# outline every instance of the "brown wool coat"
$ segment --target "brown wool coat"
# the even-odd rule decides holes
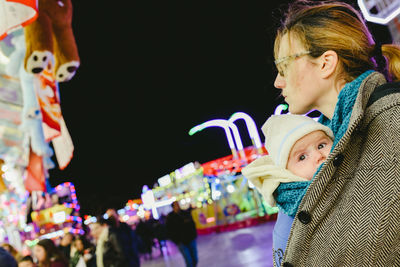
[[[382,74],[375,72],[367,77],[361,85],[352,113],[348,129],[328,158],[320,172],[314,179],[300,205],[291,230],[285,256],[282,262],[284,266],[389,266],[400,266],[400,93],[389,94],[381,98],[366,108],[369,97],[376,87],[386,82]]]

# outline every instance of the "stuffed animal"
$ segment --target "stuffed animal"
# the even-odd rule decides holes
[[[53,72],[55,75],[55,79],[59,82],[65,82],[70,80],[75,74],[80,64],[80,61],[76,44],[72,29],[72,12],[73,10],[71,0],[39,0],[39,13],[38,17],[35,21],[24,27],[26,42],[26,52],[24,60],[25,70],[29,73],[33,73],[37,74],[42,72],[47,67],[50,62],[54,68]]]
[[[7,65],[5,70],[8,75],[19,78],[22,92],[23,104],[21,119],[22,122],[18,128],[23,132],[23,150],[26,158],[26,170],[25,187],[29,192],[37,190],[40,191],[45,191],[45,186],[47,170],[56,167],[51,158],[54,152],[45,139],[42,123],[42,116],[35,88],[40,80],[40,75],[36,75],[26,72],[23,63],[26,49],[25,44],[25,36],[23,34],[12,37],[11,43],[16,47],[9,57],[10,61]]]
[[[34,86],[36,77],[33,74],[27,73],[23,67],[23,62],[25,51],[25,40],[24,35],[14,36],[11,42],[15,45],[15,50],[10,56],[10,62],[6,67],[6,71],[8,75],[19,78],[20,80],[23,98],[22,121],[20,128],[24,133],[24,138],[23,145],[26,154],[29,154],[30,147],[38,156],[52,157],[53,153],[52,149],[46,141],[44,136],[40,109]]]
[[[7,74],[20,79],[23,98],[22,123],[19,128],[23,131],[24,138],[23,145],[23,149],[25,156],[25,161],[29,161],[29,148],[31,147],[33,152],[39,156],[43,156],[43,163],[46,170],[54,168],[55,165],[51,158],[54,154],[48,142],[52,141],[58,163],[60,169],[64,169],[69,163],[73,156],[74,147],[70,136],[68,130],[62,117],[60,107],[57,108],[55,101],[49,100],[53,104],[47,107],[43,107],[43,102],[41,106],[39,101],[43,101],[43,94],[53,94],[57,93],[52,90],[54,85],[46,77],[48,74],[51,78],[51,73],[47,68],[40,74],[36,75],[27,73],[23,67],[23,63],[25,52],[25,39],[22,31],[22,35],[17,35],[12,38],[11,43],[16,47],[9,57],[10,61],[6,67]],[[59,127],[59,134],[54,136],[50,136],[46,133],[45,129],[50,132],[51,125],[48,123],[49,119],[45,120],[43,113],[54,112],[59,111]]]

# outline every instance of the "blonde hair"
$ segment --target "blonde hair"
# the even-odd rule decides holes
[[[339,60],[339,74],[346,82],[350,82],[367,70],[374,69],[383,73],[389,81],[396,81],[400,80],[400,46],[392,44],[385,44],[381,46],[375,42],[364,20],[358,11],[350,5],[342,2],[327,1],[323,2],[300,0],[291,4],[286,14],[286,18],[277,32],[274,47],[274,53],[276,58],[282,37],[286,34],[296,38],[303,44],[304,48],[310,52],[309,56],[316,58],[322,55],[325,51],[332,50],[338,54]]]

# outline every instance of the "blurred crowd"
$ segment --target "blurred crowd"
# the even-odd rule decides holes
[[[81,235],[73,234],[68,232],[56,239],[41,239],[32,247],[27,251],[19,251],[11,245],[7,243],[0,244],[0,267],[7,267],[106,267],[140,267],[140,260],[150,260],[153,256],[153,249],[159,249],[161,254],[168,250],[166,245],[167,235],[165,224],[165,215],[158,220],[152,218],[146,219],[142,219],[136,224],[132,226],[120,221],[116,212],[113,208],[106,211],[107,216],[99,216],[96,221],[89,224],[85,235]]]
[[[158,220],[151,217],[146,219],[142,218],[134,226],[120,221],[116,209],[108,209],[104,215],[97,217],[95,222],[91,222],[87,227],[84,235],[73,234],[68,232],[55,239],[41,239],[33,246],[27,250],[19,251],[9,243],[0,244],[0,267],[140,267],[141,260],[153,260],[153,251],[160,255],[169,254],[167,239],[171,240],[179,249],[188,267],[196,266],[198,261],[197,256],[196,239],[197,235],[195,225],[190,213],[191,209],[181,210],[177,201],[171,204],[173,210],[166,215],[161,215]]]

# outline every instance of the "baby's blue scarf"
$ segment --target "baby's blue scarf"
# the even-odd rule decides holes
[[[332,151],[347,130],[355,101],[357,97],[359,87],[364,79],[374,71],[370,70],[365,72],[351,82],[346,84],[339,94],[338,99],[332,119],[330,120],[322,114],[318,121],[326,126],[327,126],[332,130],[335,137],[333,142]],[[297,211],[298,207],[308,188],[312,181],[305,181],[303,182],[299,182],[281,183],[275,191],[274,193],[278,208],[288,215],[294,217]],[[314,175],[313,179],[321,168],[322,164]]]

